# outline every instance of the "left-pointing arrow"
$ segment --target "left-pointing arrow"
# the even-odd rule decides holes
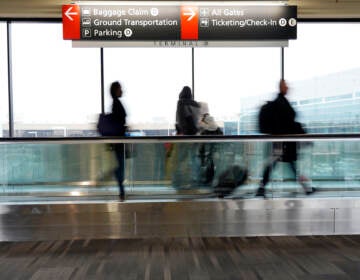
[[[72,12],[73,7],[69,7],[69,9],[65,12],[65,16],[72,21],[75,20],[70,16],[74,15],[74,16],[79,14],[76,12]]]
[[[63,36],[64,40],[79,40],[81,37],[80,13],[81,8],[77,5],[71,4],[73,5],[63,5],[62,7],[63,29]]]

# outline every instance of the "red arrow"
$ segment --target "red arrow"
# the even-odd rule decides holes
[[[73,6],[71,6],[71,8],[70,6],[66,12],[65,11],[65,16],[72,21],[75,20],[70,16],[73,15],[78,15],[78,13],[76,12],[71,12],[73,8]]]
[[[76,40],[81,38],[80,35],[80,9],[79,5],[63,5],[62,9],[63,29],[63,39],[66,40]]]
[[[187,21],[191,21],[196,14],[191,7],[187,7],[187,8],[189,12],[183,13],[184,16],[190,16],[187,20]]]
[[[181,16],[180,14],[181,20],[181,39],[184,40],[198,40],[198,28],[199,30],[198,23],[199,19],[198,12],[198,7],[196,6],[181,6]]]

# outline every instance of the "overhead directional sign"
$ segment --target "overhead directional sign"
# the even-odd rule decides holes
[[[180,5],[152,1],[148,3],[143,2],[139,4],[135,3],[107,4],[101,5],[81,4],[63,5],[63,39],[78,40],[118,41],[191,40],[223,41],[250,40],[279,40],[296,39],[297,15],[297,6],[269,5],[264,6],[252,5],[245,6],[231,2],[222,2],[218,4],[208,5],[198,2],[185,3]]]

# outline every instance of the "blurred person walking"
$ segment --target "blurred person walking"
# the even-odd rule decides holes
[[[214,161],[214,155],[217,151],[218,144],[214,143],[200,143],[199,147],[200,169],[199,182],[204,185],[211,185],[215,176],[215,171],[216,169]],[[205,102],[199,102],[200,108],[200,116],[198,126],[200,135],[207,136],[223,135],[222,131],[209,112],[208,104]]]
[[[174,146],[174,168],[172,178],[173,186],[178,187],[189,188],[198,183],[198,173],[199,165],[197,155],[198,148],[196,143],[179,143]],[[190,87],[184,86],[179,95],[179,99],[177,103],[176,118],[176,122],[175,126],[176,130],[176,135],[181,136],[197,135],[198,131],[199,115],[200,106],[194,99]]]
[[[210,115],[208,105],[206,102],[198,102],[198,103],[200,107],[200,113],[198,126],[199,134],[202,135],[223,135],[223,132],[215,121],[213,117]]]
[[[301,124],[295,121],[296,113],[286,97],[288,93],[288,87],[286,82],[283,78],[279,84],[279,89],[280,91],[276,99],[262,106],[259,115],[259,124],[260,132],[272,135],[300,134],[304,134],[306,133]],[[297,157],[297,142],[274,142],[272,145],[272,155],[269,163],[265,167],[262,180],[255,196],[260,196],[265,197],[265,188],[269,181],[271,172],[275,167],[278,162],[284,162],[288,163],[295,177],[303,188],[306,194],[312,194],[317,190],[309,185],[310,180],[304,176],[297,176],[297,169],[296,165]]]
[[[121,85],[117,80],[111,84],[110,89],[110,93],[113,100],[112,107],[112,118],[119,128],[119,136],[125,136],[126,128],[126,112],[120,100],[118,100],[122,97],[123,93]],[[123,183],[124,179],[125,165],[125,144],[121,143],[119,144],[115,144],[114,147],[115,155],[119,166],[115,170],[115,176],[117,180],[119,188],[119,198],[123,201],[125,198],[125,192]]]
[[[190,87],[184,86],[182,90],[179,95],[179,99],[177,103],[176,118],[176,126],[175,124],[177,135],[196,135],[198,131],[198,124],[199,120],[200,106],[194,99]]]

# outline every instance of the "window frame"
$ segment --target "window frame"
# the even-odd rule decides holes
[[[11,32],[11,24],[16,22],[41,23],[61,23],[63,19],[59,18],[37,18],[33,19],[25,18],[14,18],[4,17],[0,18],[0,22],[6,23],[8,32],[7,35],[8,57],[7,66],[9,70],[7,74],[8,74],[8,94],[9,100],[8,104],[9,120],[9,135],[8,139],[11,140],[11,139],[16,140],[14,136],[13,104],[12,100],[13,96],[12,87],[12,70],[11,47],[12,43]],[[298,23],[360,23],[360,18],[308,18],[306,19],[298,19]],[[103,48],[100,48],[100,67],[101,67],[100,71],[101,75],[100,79],[101,83],[101,98],[102,102],[101,107],[101,111],[104,112],[104,101],[105,97],[104,86],[104,63]],[[282,46],[281,51],[280,60],[281,78],[286,78],[285,59],[284,49]],[[196,81],[194,75],[194,48],[192,48],[192,88],[195,89],[195,85]],[[41,138],[34,138],[35,141]],[[194,90],[194,97],[196,94]],[[87,139],[89,137],[83,137]]]

